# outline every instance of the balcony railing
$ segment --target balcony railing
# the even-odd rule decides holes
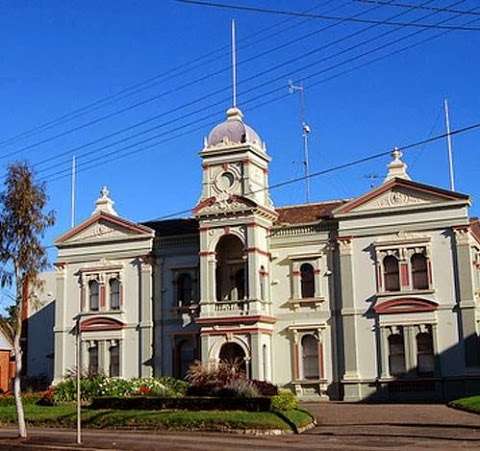
[[[271,313],[270,303],[259,300],[243,299],[245,300],[227,301],[203,302],[200,303],[200,318],[209,317],[226,317],[245,316],[268,315]]]

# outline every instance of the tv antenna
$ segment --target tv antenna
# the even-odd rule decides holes
[[[300,118],[302,130],[303,145],[304,157],[303,164],[304,168],[305,184],[305,195],[306,203],[309,203],[310,199],[310,179],[309,156],[308,137],[311,132],[310,126],[306,123],[305,118],[305,91],[303,83],[295,84],[290,80],[288,82],[288,87],[290,94],[299,93],[300,97]]]

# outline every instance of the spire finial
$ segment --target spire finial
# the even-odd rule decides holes
[[[393,159],[388,166],[388,172],[384,182],[388,182],[390,180],[394,178],[400,178],[408,180],[411,180],[407,172],[407,164],[400,159],[404,155],[398,147],[394,147],[393,151],[390,153]]]
[[[109,197],[110,193],[107,187],[103,186],[100,191],[100,196],[97,200],[95,204],[96,208],[92,214],[94,215],[98,213],[103,212],[108,213],[112,215],[117,215],[117,214],[113,207],[114,201]]]
[[[232,19],[231,24],[231,30],[232,62],[232,107],[236,109],[237,103],[237,97],[236,86],[237,82],[236,65],[236,40],[235,25],[235,21],[236,20]]]

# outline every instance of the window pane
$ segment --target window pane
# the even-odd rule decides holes
[[[402,334],[395,334],[388,337],[389,349],[389,366],[390,374],[394,376],[400,375],[406,372],[405,357],[404,342]]]
[[[94,375],[98,374],[98,346],[93,346],[95,347],[90,347],[88,350],[89,357],[88,368],[89,375]]]
[[[314,270],[311,264],[306,263],[301,265],[300,269],[301,283],[301,298],[311,298],[315,296]]]
[[[192,301],[192,279],[190,275],[186,273],[178,275],[177,284],[177,305],[181,306],[184,305],[189,305]]]
[[[400,291],[399,267],[398,260],[393,256],[386,256],[383,261],[384,271],[385,291]]]
[[[431,333],[421,333],[417,335],[417,373],[424,375],[430,375],[434,373],[434,367],[435,365],[433,347],[433,341]]]
[[[305,335],[301,341],[302,358],[303,374],[303,379],[317,379],[320,377],[319,372],[318,347],[318,340],[312,335]]]
[[[120,376],[119,366],[120,349],[118,343],[117,345],[111,346],[110,349],[110,362],[109,373],[110,377],[116,377]]]
[[[428,273],[427,260],[425,256],[417,253],[412,256],[411,261],[412,270],[413,288],[418,289],[429,289]]]
[[[117,279],[111,279],[109,283],[110,293],[110,307],[112,310],[116,310],[120,309],[120,289],[121,285],[119,280]]]
[[[89,282],[89,309],[93,311],[98,311],[99,309],[99,285],[97,281],[93,280]]]

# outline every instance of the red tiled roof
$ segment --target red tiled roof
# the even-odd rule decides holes
[[[287,223],[288,224],[296,224],[311,223],[329,217],[332,211],[347,202],[346,200],[337,200],[335,201],[328,201],[319,203],[299,205],[295,206],[279,207],[275,209],[278,214],[277,224]]]
[[[470,221],[470,229],[473,236],[480,242],[480,219],[476,218],[472,218]]]

